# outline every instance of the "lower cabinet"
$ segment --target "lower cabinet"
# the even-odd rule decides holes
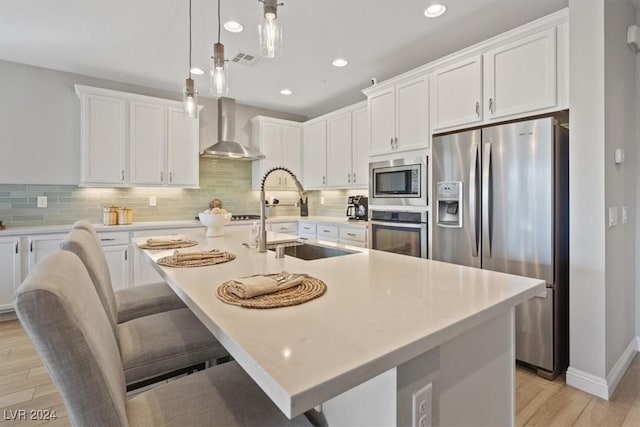
[[[317,224],[317,240],[323,240],[333,242],[339,242],[339,228],[338,226],[322,224]]]
[[[340,229],[339,242],[342,244],[360,247],[366,248],[368,247],[367,240],[367,228],[359,227],[345,227],[341,226]]]
[[[308,239],[316,239],[316,231],[317,227],[316,223],[303,221],[298,221],[298,236]]]
[[[131,286],[131,263],[129,253],[130,253],[129,236],[128,232],[103,232],[98,234],[100,239],[102,248],[105,254],[107,260],[112,286],[114,290],[126,288]]]
[[[22,267],[21,256],[20,237],[2,237],[0,240],[0,312],[13,310],[13,300],[15,291],[21,283],[22,277]]]
[[[289,234],[297,234],[298,230],[297,220],[292,222],[275,222],[267,225],[266,229],[278,233]]]
[[[28,271],[30,271],[35,265],[38,262],[47,255],[58,250],[61,241],[66,237],[67,233],[54,233],[56,234],[36,235],[28,236],[27,240],[28,242]]]

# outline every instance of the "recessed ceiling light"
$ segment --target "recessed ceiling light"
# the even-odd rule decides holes
[[[191,74],[198,75],[203,75],[204,73],[204,72],[201,68],[195,67],[194,67],[190,69]]]
[[[226,21],[223,26],[226,30],[230,32],[237,33],[243,31],[243,25],[238,22],[234,21]]]
[[[427,17],[431,18],[438,17],[445,13],[447,8],[443,5],[439,4],[433,4],[426,9],[425,8],[424,15]]]
[[[280,92],[280,94],[287,96],[292,94],[293,92],[289,89],[282,89]]]
[[[347,65],[348,63],[348,61],[342,58],[336,58],[332,63],[333,66],[338,67],[343,67]]]

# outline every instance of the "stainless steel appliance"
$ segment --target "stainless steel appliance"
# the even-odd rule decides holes
[[[369,202],[373,205],[394,205],[417,206],[427,206],[428,202],[427,179],[427,156],[421,157],[398,159],[369,163],[370,184],[369,191]]]
[[[427,211],[402,211],[372,210],[370,217],[370,226],[371,248],[385,251],[417,257],[427,258],[428,254],[427,245]]]
[[[546,280],[546,292],[517,307],[516,312],[516,359],[537,368],[539,375],[552,379],[568,367],[568,292],[569,286],[568,263],[569,254],[568,241],[568,130],[561,127],[553,116],[540,119],[513,123],[435,137],[433,141],[433,189],[435,222],[432,239],[432,259]]]
[[[356,221],[364,221],[368,220],[368,198],[363,195],[357,195],[353,196],[348,196],[348,204],[346,212],[346,216],[351,220]]]

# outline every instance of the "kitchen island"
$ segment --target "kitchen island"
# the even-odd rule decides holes
[[[292,417],[317,407],[329,425],[419,425],[413,410],[413,394],[424,388],[428,404],[424,409],[435,425],[512,425],[514,421],[514,306],[544,291],[543,281],[378,251],[354,248],[358,253],[306,262],[292,257],[276,258],[274,252],[260,253],[243,245],[248,236],[246,231],[227,229],[224,237],[206,238],[203,234],[187,236],[201,243],[195,249],[218,249],[235,253],[234,261],[208,267],[184,268],[156,267],[168,283],[285,415]],[[254,274],[283,271],[313,275],[326,283],[328,291],[319,298],[300,305],[274,309],[249,309],[223,303],[216,296],[216,288],[225,281]],[[269,243],[291,240],[292,236],[269,233]],[[144,251],[153,261],[173,251]]]

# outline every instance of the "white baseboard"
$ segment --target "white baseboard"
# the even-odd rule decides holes
[[[610,398],[618,384],[626,372],[634,357],[637,351],[640,351],[640,337],[634,337],[617,361],[605,379],[571,367],[568,368],[566,374],[566,383],[571,386],[606,400]]]

